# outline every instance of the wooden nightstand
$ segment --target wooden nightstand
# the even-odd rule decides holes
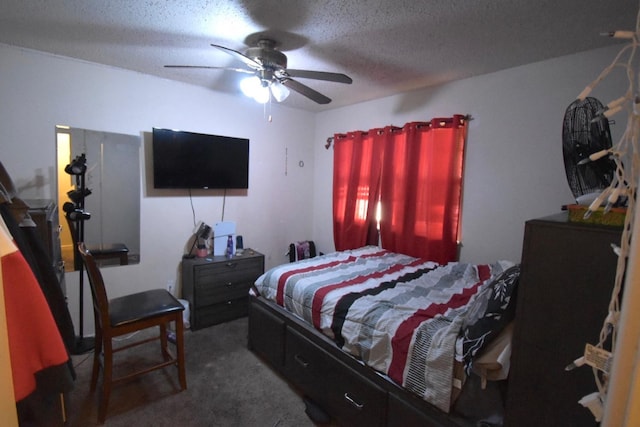
[[[246,248],[243,255],[230,258],[222,256],[212,256],[204,258],[183,259],[182,264],[182,291],[183,297],[190,302],[190,317],[191,329],[194,330],[224,322],[247,315],[248,311],[249,290],[255,281],[264,271],[264,255]]]

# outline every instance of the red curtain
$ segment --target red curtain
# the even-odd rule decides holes
[[[429,259],[443,264],[458,259],[458,240],[462,190],[463,165],[467,126],[465,118],[458,115],[451,118],[437,118],[425,123],[408,123],[402,128],[385,128],[386,135],[381,178],[381,216],[380,229],[382,246],[392,251]]]
[[[381,206],[380,231],[382,247],[393,251],[444,263],[457,259],[459,226],[461,203],[464,151],[467,129],[467,121],[462,115],[434,119],[430,122],[415,122],[406,124],[403,128],[389,127],[362,132],[334,135],[334,187],[333,192],[334,238],[336,250],[351,249],[378,242],[376,211],[379,201]]]
[[[379,186],[380,172],[383,150],[383,134],[380,129],[374,129],[368,132],[357,131],[346,134],[338,134],[334,136],[333,216],[334,220],[334,241],[336,250],[354,249],[370,244],[377,245],[378,241],[375,213],[377,202],[379,198]]]

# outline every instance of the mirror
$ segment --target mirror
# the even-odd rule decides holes
[[[61,229],[60,237],[65,271],[76,271],[79,260],[75,257],[74,229],[83,228],[83,239],[88,246],[96,251],[109,252],[110,248],[120,247],[125,249],[124,258],[121,252],[112,256],[105,256],[98,260],[102,266],[115,266],[140,263],[140,137],[136,136],[61,126],[56,126],[58,212]],[[65,209],[78,202],[70,199],[69,192],[80,188],[80,175],[74,175],[64,169],[83,153],[86,158],[86,169],[84,176],[85,195],[82,200],[84,211],[89,214],[88,218],[77,221],[68,221]]]

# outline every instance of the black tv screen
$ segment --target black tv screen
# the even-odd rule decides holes
[[[161,189],[248,189],[249,155],[249,139],[197,133],[177,130],[153,128],[152,142],[153,148],[153,168],[154,188]]]

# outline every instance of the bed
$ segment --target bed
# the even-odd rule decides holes
[[[258,278],[252,291],[249,318],[249,347],[303,393],[312,402],[341,424],[346,425],[473,425],[479,416],[457,405],[470,377],[480,372],[482,377],[503,379],[508,363],[504,361],[505,349],[509,349],[509,340],[503,338],[513,317],[519,266],[511,261],[498,261],[488,264],[450,263],[445,265],[388,251],[373,245],[359,249],[337,252],[274,267]],[[489,360],[475,363],[488,353],[497,355]],[[502,343],[499,350],[490,347],[496,342]]]

